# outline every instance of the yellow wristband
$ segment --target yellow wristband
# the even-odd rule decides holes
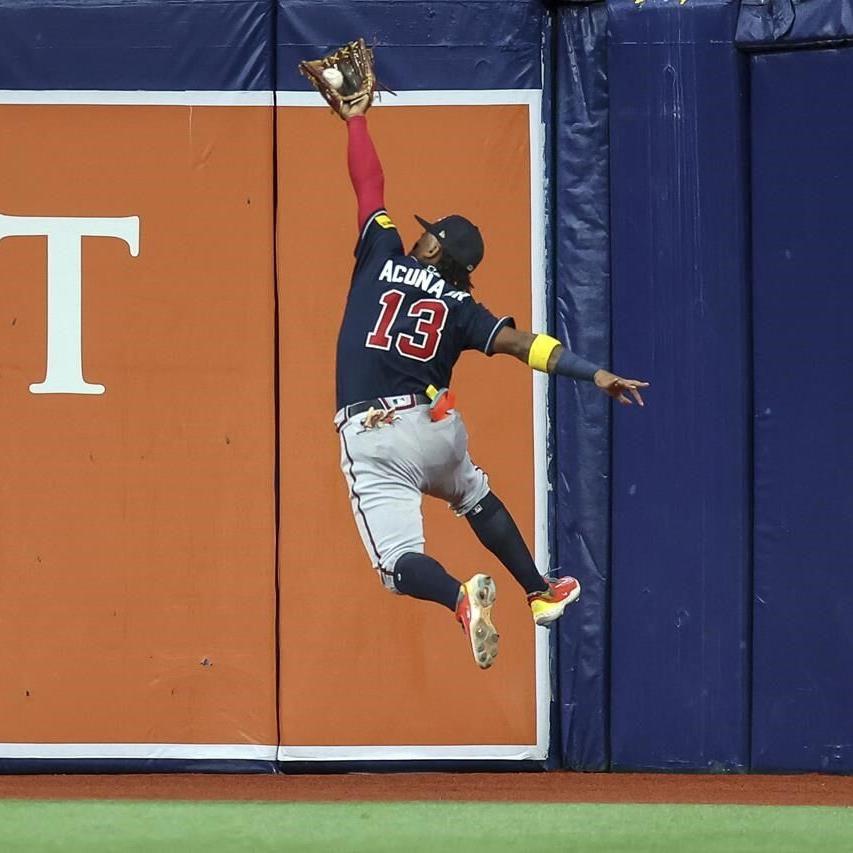
[[[546,334],[537,334],[530,348],[528,356],[528,365],[534,369],[543,372],[547,372],[547,368],[550,357],[556,347],[560,345],[560,341]]]

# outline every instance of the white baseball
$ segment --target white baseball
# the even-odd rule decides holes
[[[344,82],[343,74],[335,67],[331,67],[323,70],[322,75],[329,85],[336,90],[339,90],[342,86]]]

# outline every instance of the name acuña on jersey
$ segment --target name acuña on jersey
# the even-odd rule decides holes
[[[397,284],[404,284],[421,290],[430,295],[441,297],[446,296],[462,302],[471,296],[468,292],[456,290],[448,290],[445,294],[446,283],[432,266],[419,269],[396,263],[389,258],[385,263],[378,277],[379,280]]]

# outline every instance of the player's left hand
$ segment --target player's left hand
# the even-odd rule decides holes
[[[623,378],[604,370],[598,370],[594,377],[595,385],[612,398],[623,405],[632,405],[635,400],[643,408],[644,402],[639,389],[649,387],[649,383],[643,381]]]
[[[365,114],[372,104],[372,99],[370,95],[366,94],[352,103],[342,103],[340,109],[339,114],[345,121],[357,116],[361,116]]]

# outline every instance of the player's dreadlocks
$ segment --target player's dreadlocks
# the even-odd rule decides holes
[[[457,289],[469,292],[473,287],[469,273],[465,267],[450,256],[445,251],[441,258],[435,265],[436,269],[440,274],[444,280]]]

